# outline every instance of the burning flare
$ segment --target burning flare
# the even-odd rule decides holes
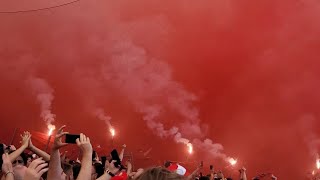
[[[235,166],[237,164],[237,160],[233,158],[229,158],[229,162],[231,166]]]
[[[115,135],[115,129],[114,128],[110,128],[110,132],[112,137],[116,136]]]
[[[316,166],[319,171],[320,168],[320,158],[317,158],[316,162]]]
[[[53,131],[55,130],[55,126],[51,124],[49,124],[48,127],[49,131],[48,132],[48,136],[51,136]]]
[[[193,150],[193,145],[190,143],[188,143],[187,146],[188,146],[188,150],[189,154],[192,154]]]

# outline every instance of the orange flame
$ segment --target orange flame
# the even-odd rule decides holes
[[[48,136],[51,136],[53,131],[55,130],[55,126],[51,124],[49,124],[48,127],[49,131],[48,132]]]
[[[189,154],[192,154],[193,150],[193,145],[190,143],[188,143],[187,146],[188,146],[188,150]]]
[[[229,161],[230,165],[235,166],[237,164],[237,160],[233,158],[229,158]]]
[[[110,132],[112,137],[116,136],[115,135],[115,129],[114,128],[110,128]]]

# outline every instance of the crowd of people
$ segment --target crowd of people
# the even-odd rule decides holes
[[[191,173],[187,173],[185,168],[177,163],[168,161],[162,167],[152,167],[145,169],[141,169],[134,170],[130,160],[123,162],[124,152],[126,147],[124,144],[119,154],[115,148],[108,157],[99,157],[92,147],[90,140],[86,135],[82,134],[76,139],[76,143],[81,152],[81,158],[74,160],[68,159],[64,154],[60,155],[60,149],[68,144],[61,139],[69,133],[64,132],[65,126],[62,126],[54,136],[54,141],[51,150],[49,154],[33,145],[31,135],[28,131],[21,134],[21,146],[17,149],[13,146],[0,145],[0,152],[2,156],[0,160],[1,172],[2,175],[1,180],[74,180],[123,180],[127,179],[148,180],[163,180],[167,179],[174,180],[222,180],[231,180],[232,178],[225,177],[221,171],[216,171],[210,166],[210,173],[204,176],[201,172],[204,163],[199,162],[199,166]],[[253,178],[254,180],[265,179],[278,179],[272,174],[262,174]],[[245,168],[240,168],[238,180],[248,180]],[[33,153],[26,153],[27,150]]]

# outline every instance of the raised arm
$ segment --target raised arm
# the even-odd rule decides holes
[[[47,177],[48,180],[62,180],[62,174],[63,170],[61,166],[60,154],[59,149],[67,145],[66,143],[62,143],[61,138],[67,134],[68,134],[67,132],[63,132],[63,129],[67,126],[62,126],[58,131],[56,135],[55,135],[53,147],[52,148],[50,161],[48,174]]]
[[[187,178],[187,180],[191,180],[195,178],[195,177],[198,173],[200,170],[201,169],[203,168],[203,164],[201,163]]]
[[[213,180],[214,178],[214,169],[212,165],[210,165],[210,180]]]
[[[240,174],[240,180],[247,180],[246,171],[246,169],[244,167],[239,170]]]
[[[50,155],[44,151],[40,149],[33,145],[32,140],[31,142],[31,137],[29,140],[29,144],[28,149],[38,155],[38,156],[43,158],[43,160],[48,162],[49,160],[50,162]]]
[[[91,145],[89,137],[87,137],[83,134],[81,132],[80,136],[80,140],[79,137],[76,141],[76,142],[82,153],[82,160],[81,167],[77,180],[89,180],[91,179],[92,167],[92,145]]]
[[[10,160],[9,155],[6,153],[2,155],[3,164],[2,165],[2,171],[4,175],[3,175],[5,179],[6,180],[14,180],[14,176],[12,164]]]
[[[22,139],[21,141],[21,145],[20,148],[19,148],[15,151],[10,154],[9,155],[10,161],[12,162],[16,160],[16,158],[20,156],[28,146],[29,141],[31,137],[30,133],[29,132],[25,132],[21,135],[20,135]]]
[[[132,165],[130,161],[127,161],[126,163],[127,169],[127,173],[128,175],[132,173]]]
[[[120,161],[122,161],[124,156],[124,152],[126,147],[126,145],[125,143],[122,147],[122,149],[119,155]]]

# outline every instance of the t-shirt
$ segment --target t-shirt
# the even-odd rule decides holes
[[[128,176],[126,172],[120,172],[120,173],[111,178],[111,180],[126,180]]]

